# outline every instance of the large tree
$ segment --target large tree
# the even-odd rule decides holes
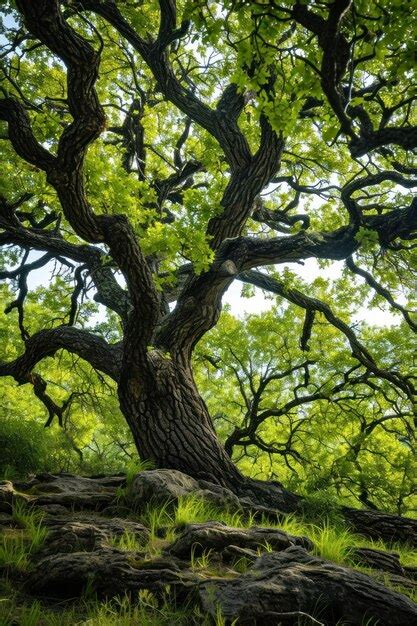
[[[410,193],[417,184],[417,169],[411,160],[417,146],[416,93],[413,69],[416,54],[411,2],[382,4],[371,0],[316,2],[223,0],[218,2],[81,0],[18,0],[4,3],[1,99],[3,175],[0,205],[0,245],[4,248],[2,278],[17,281],[17,297],[5,311],[16,309],[24,349],[17,359],[0,364],[0,374],[31,385],[52,416],[66,409],[53,402],[36,368],[40,361],[63,349],[80,357],[116,381],[120,405],[142,458],[241,490],[244,480],[228,454],[238,442],[260,444],[259,392],[249,401],[247,422],[229,438],[226,451],[217,438],[209,412],[195,385],[191,360],[195,346],[219,319],[223,294],[236,279],[274,293],[299,308],[306,315],[300,338],[301,350],[308,351],[315,316],[336,328],[352,352],[338,381],[315,393],[308,393],[309,359],[262,382],[260,386],[299,370],[304,372],[306,395],[282,407],[283,412],[361,384],[389,396],[386,387],[395,394],[396,408],[411,417],[415,408],[415,378],[407,368],[374,351],[337,312],[337,304],[302,291],[286,267],[313,258],[326,262],[346,259],[345,284],[359,276],[372,291],[401,313],[408,328],[415,332],[417,324],[410,309],[416,260],[417,202]],[[63,323],[31,332],[23,315],[28,275],[54,261],[74,277],[69,314]],[[119,319],[122,339],[113,343],[76,322],[79,296],[93,284],[94,299]],[[401,286],[399,302],[394,293]]]

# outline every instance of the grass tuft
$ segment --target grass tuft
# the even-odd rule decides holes
[[[109,544],[113,547],[123,551],[136,552],[143,550],[143,544],[135,534],[127,530],[120,536],[110,538]]]
[[[41,512],[29,509],[25,503],[18,502],[13,505],[12,514],[12,518],[19,529],[10,529],[3,533],[0,542],[0,566],[8,568],[12,568],[19,571],[27,571],[30,566],[30,556],[37,552],[43,544],[48,533],[47,529],[42,525],[43,515]]]

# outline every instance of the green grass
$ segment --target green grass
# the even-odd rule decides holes
[[[17,502],[13,507],[12,512],[12,519],[18,527],[26,531],[27,536],[30,540],[31,550],[33,552],[40,548],[43,544],[48,533],[47,529],[42,524],[44,515],[41,511],[29,508],[26,503]]]
[[[190,565],[192,570],[207,570],[211,564],[211,560],[213,556],[213,550],[211,549],[202,551],[202,554],[197,557],[195,553],[196,546],[193,546],[191,553]]]
[[[151,502],[146,505],[139,516],[139,520],[143,525],[147,527],[150,532],[150,541],[160,538],[163,535],[168,536],[174,525],[174,517],[173,504],[170,500],[161,505]]]
[[[132,532],[126,530],[121,536],[111,538],[109,542],[111,546],[123,551],[136,552],[143,550],[143,544],[137,536]]]
[[[82,600],[69,607],[63,606],[47,607],[36,601],[31,604],[19,604],[18,597],[14,596],[8,599],[0,598],[0,626],[57,626],[214,626],[224,626],[225,622],[220,613],[216,616],[214,623],[198,606],[186,605],[178,607],[168,598],[159,603],[150,592],[143,590],[135,598],[125,597],[104,602],[95,600]]]
[[[154,464],[149,460],[142,460],[138,458],[135,458],[128,463],[125,469],[126,477],[126,488],[128,492],[132,485],[134,479],[137,474],[146,471],[154,469]]]
[[[191,494],[192,495],[183,496],[178,499],[178,503],[175,508],[173,520],[175,526],[181,526],[192,523],[203,523],[209,521],[221,521],[227,525],[233,527],[250,527],[256,524],[252,515],[245,515],[241,512],[232,512],[228,510],[223,510],[209,502],[198,496]]]
[[[256,525],[279,529],[292,535],[305,536],[311,539],[314,545],[314,555],[344,566],[356,566],[353,552],[355,548],[366,547],[388,551],[398,552],[400,556],[400,562],[404,565],[417,566],[417,557],[415,551],[410,547],[394,544],[388,545],[381,541],[376,542],[354,533],[338,519],[335,524],[320,514],[318,520],[313,524],[310,516],[306,518],[292,514],[287,516],[279,522],[273,522],[263,517],[258,523],[252,516],[220,510],[210,503],[195,495],[179,497],[177,505],[172,502],[167,502],[163,505],[149,504],[140,517],[140,521],[151,530],[151,543],[155,541],[160,548],[174,538],[184,525],[192,523],[202,523],[212,520],[220,520],[229,526],[243,528],[249,528]],[[244,567],[244,561],[238,566],[241,572]],[[264,546],[261,550],[267,551],[269,546]],[[161,535],[166,540],[161,542]]]
[[[3,533],[0,542],[0,566],[13,569],[24,572],[28,570],[30,566],[30,556],[37,552],[44,542],[48,533],[47,529],[42,524],[43,515],[39,512],[28,508],[26,504],[19,502],[13,505],[12,514],[12,519],[19,528],[13,529],[9,529]]]
[[[11,568],[20,571],[26,571],[29,566],[29,561],[30,547],[26,539],[21,531],[3,534],[0,543],[0,567]]]
[[[131,494],[134,479],[138,473],[145,471],[154,469],[154,465],[151,460],[146,460],[142,461],[140,458],[135,458],[128,463],[125,468],[126,480],[126,484],[122,487],[118,487],[116,490],[116,497],[120,504],[121,503],[128,499]]]
[[[314,544],[314,553],[324,559],[329,560],[338,564],[348,564],[350,556],[354,547],[355,536],[346,529],[335,528],[326,523],[320,526],[312,525],[308,535]]]

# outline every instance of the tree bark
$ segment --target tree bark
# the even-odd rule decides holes
[[[243,482],[243,478],[227,454],[218,439],[206,406],[196,387],[190,366],[173,360],[159,350],[153,349],[147,352],[146,359],[137,372],[130,370],[121,376],[118,390],[121,409],[131,429],[140,457],[154,462],[156,467],[176,469],[196,478],[220,484],[235,490]]]

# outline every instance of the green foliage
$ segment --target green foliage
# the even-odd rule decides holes
[[[224,523],[232,527],[245,527],[252,524],[253,520],[252,516],[247,514],[243,515],[241,512],[228,509],[223,510],[202,498],[192,495],[179,497],[175,513],[175,525],[181,525],[194,522],[202,523],[207,521],[214,520],[221,518]]]
[[[125,531],[121,536],[117,537],[113,537],[110,542],[110,545],[113,547],[123,551],[133,552],[140,551],[141,547],[141,543],[133,532]]]
[[[168,532],[167,529],[173,525],[173,519],[172,515],[173,509],[173,504],[170,500],[163,504],[151,503],[153,502],[147,503],[143,510],[140,513],[139,519],[150,531],[150,542],[156,542],[162,530],[164,535]]]
[[[4,626],[13,626],[17,623],[21,626],[135,626],[139,625],[144,626],[211,626],[213,622],[197,607],[192,605],[176,607],[171,600],[165,599],[159,604],[148,591],[144,590],[138,594],[138,598],[133,600],[131,596],[107,601],[87,600],[79,602],[74,606],[51,608],[37,601],[30,604],[21,604],[10,595],[6,598],[0,598],[0,623]],[[216,622],[216,626],[224,623],[219,618]]]
[[[355,540],[353,535],[347,529],[343,529],[331,526],[328,522],[321,526],[311,526],[308,535],[314,543],[315,549],[315,553],[320,557],[339,564],[347,564],[353,549]]]
[[[305,506],[310,508],[315,516],[322,511],[332,517],[337,501],[357,507],[365,491],[369,500],[383,510],[412,515],[415,508],[413,480],[416,470],[412,425],[415,408],[409,398],[403,397],[385,381],[372,388],[359,382],[345,386],[345,372],[357,365],[343,336],[319,314],[315,317],[308,354],[300,350],[299,341],[305,318],[295,306],[283,304],[281,298],[267,311],[238,318],[225,311],[216,327],[209,332],[197,348],[195,359],[197,379],[221,437],[226,441],[235,429],[245,429],[250,422],[251,411],[255,408],[257,416],[272,413],[257,424],[256,433],[265,448],[263,453],[255,443],[249,445],[243,436],[244,446],[234,445],[233,454],[243,472],[258,478],[276,478],[290,488],[306,497]],[[357,337],[372,348],[372,353],[380,363],[386,365],[394,361],[413,371],[413,332],[404,324],[387,328],[361,324],[356,329]],[[288,273],[284,283],[320,299],[332,298],[332,309],[342,319],[349,320],[351,315],[360,305],[365,293],[347,284],[343,275],[330,286],[324,279],[318,277],[309,284]],[[306,379],[306,369],[299,366],[307,360],[311,361]],[[299,404],[294,400],[304,397],[308,400]],[[354,376],[360,376],[362,370],[356,368]],[[257,406],[253,401],[261,389]],[[264,382],[269,376],[271,380],[263,387]],[[338,393],[333,390],[342,384]]]
[[[301,503],[301,508],[303,516],[306,520],[327,522],[333,525],[339,524],[342,518],[340,510],[341,503],[339,499],[335,496],[334,492],[327,490],[319,490],[305,495]]]
[[[13,478],[19,476],[23,476],[46,468],[47,460],[50,449],[48,444],[52,440],[48,433],[40,424],[20,419],[4,418],[0,420],[0,448],[2,452],[0,459],[0,474],[6,477]]]
[[[154,469],[154,464],[149,460],[142,461],[141,459],[137,458],[132,458],[127,464],[125,468],[126,478],[126,493],[129,494],[135,477],[140,472]]]

